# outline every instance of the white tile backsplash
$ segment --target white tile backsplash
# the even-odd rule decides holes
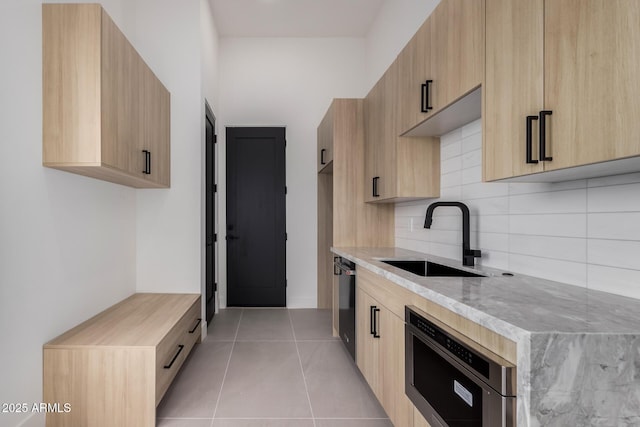
[[[640,299],[640,173],[557,183],[482,183],[481,119],[441,136],[441,198],[424,201],[396,204],[396,246],[461,260],[461,214],[454,208],[437,208],[431,230],[422,228],[427,206],[437,200],[462,201],[468,205],[471,213],[471,234],[472,248],[482,249],[483,255],[478,264],[632,297]]]

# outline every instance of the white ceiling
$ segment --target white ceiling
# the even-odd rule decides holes
[[[210,0],[218,32],[223,37],[365,37],[384,0]]]

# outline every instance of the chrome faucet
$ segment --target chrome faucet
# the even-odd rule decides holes
[[[469,218],[470,216],[468,207],[464,204],[460,202],[435,202],[428,206],[425,219],[424,228],[429,229],[431,228],[433,217],[433,211],[440,206],[447,206],[458,207],[462,212],[462,228],[463,234],[462,255],[463,266],[474,266],[474,257],[481,257],[481,250],[474,250],[470,249],[470,222]]]

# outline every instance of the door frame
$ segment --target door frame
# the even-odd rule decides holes
[[[202,281],[201,292],[202,300],[201,304],[204,323],[207,324],[207,300],[206,296],[207,286],[207,257],[206,253],[207,247],[207,146],[206,130],[207,122],[209,119],[213,124],[213,172],[214,192],[212,214],[213,212],[213,231],[214,235],[213,248],[213,271],[212,271],[214,286],[213,294],[214,302],[214,314],[220,309],[220,302],[219,279],[220,275],[219,268],[219,258],[220,252],[218,246],[219,240],[218,235],[219,225],[219,218],[218,165],[219,153],[217,141],[217,120],[212,108],[207,99],[205,99],[202,131],[203,135],[202,160],[202,219],[201,223],[202,259],[202,265],[201,269]]]

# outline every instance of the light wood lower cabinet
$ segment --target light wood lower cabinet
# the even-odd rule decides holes
[[[356,303],[356,360],[358,366],[391,420],[396,427],[410,427],[413,422],[413,406],[405,393],[404,372],[405,363],[404,352],[404,321],[374,298],[360,288],[358,283],[364,279],[357,278]]]
[[[356,287],[356,363],[393,423],[395,427],[431,427],[405,394],[405,305],[413,305],[453,328],[471,340],[489,349],[514,364],[517,364],[516,343],[400,286],[365,268],[357,266]]]
[[[128,427],[155,427],[156,408],[191,350],[200,337],[200,296],[193,294],[136,294],[90,319],[44,345],[43,352],[43,398],[46,403],[70,404],[70,412],[47,413],[46,427],[71,427],[84,426],[107,427],[117,426]]]

